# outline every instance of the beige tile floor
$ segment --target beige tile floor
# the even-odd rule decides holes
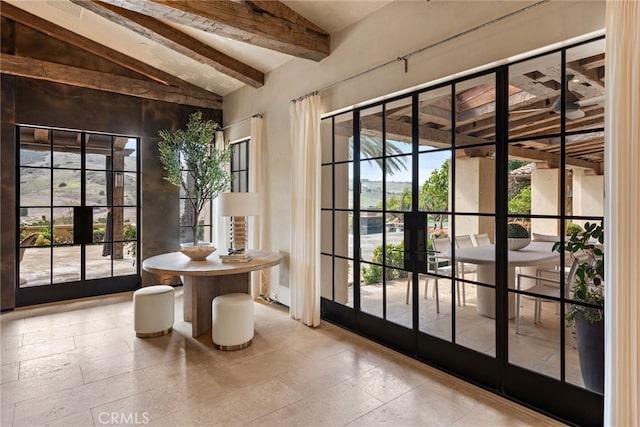
[[[132,329],[132,293],[18,309],[1,315],[1,426],[57,425],[62,426],[141,425],[164,426],[252,425],[267,426],[371,426],[380,425],[403,426],[447,425],[464,426],[542,426],[561,424],[543,416],[325,322],[317,328],[309,328],[289,318],[286,310],[276,305],[256,304],[256,335],[252,346],[240,351],[222,352],[214,349],[209,335],[194,340],[190,335],[190,324],[182,321],[182,290],[177,288],[175,330],[168,336],[150,339],[137,339]]]

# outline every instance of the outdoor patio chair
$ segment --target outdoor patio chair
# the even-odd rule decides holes
[[[543,298],[546,296],[549,297],[559,298],[561,282],[560,277],[561,270],[556,270],[557,276],[554,278],[538,274],[534,275],[518,274],[516,280],[516,289],[521,291],[521,278],[527,278],[536,280],[536,284],[525,291],[536,295],[528,295],[534,299],[534,324],[541,323],[541,304],[543,300],[551,300]],[[569,290],[574,284],[576,268],[584,261],[575,258],[568,272],[565,277],[565,298],[569,298]],[[521,293],[516,294],[516,334],[519,334],[520,320],[520,301]]]

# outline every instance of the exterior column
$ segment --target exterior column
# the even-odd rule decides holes
[[[573,170],[573,187],[572,191],[573,197],[573,214],[584,216],[604,216],[604,175],[586,174],[587,170],[578,169]],[[582,226],[587,221],[574,221]]]
[[[559,215],[560,191],[560,177],[559,170],[555,168],[541,169],[543,168],[536,168],[531,171],[531,214],[536,215]],[[531,232],[548,235],[556,236],[560,235],[560,225],[558,220],[554,219],[531,218]]]
[[[471,157],[467,158],[457,158],[455,166],[455,200],[457,212],[481,212],[490,213],[495,212],[495,160],[482,157]],[[469,216],[456,216],[456,235],[487,233],[493,242],[494,234],[495,221],[493,217]]]

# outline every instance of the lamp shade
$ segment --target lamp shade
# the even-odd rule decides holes
[[[226,192],[218,195],[217,200],[218,214],[221,216],[230,216],[234,217],[239,216],[254,216],[259,214],[259,194],[255,192]]]

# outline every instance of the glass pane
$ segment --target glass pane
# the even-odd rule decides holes
[[[386,282],[385,281],[386,293],[386,314],[387,320],[411,329],[413,322],[413,316],[411,300],[407,298],[411,284],[409,272],[399,269],[389,268],[385,268]]]
[[[349,112],[335,117],[335,161],[338,162],[342,161],[353,160],[354,156],[353,125],[353,113]]]
[[[193,179],[189,174],[187,171],[183,170],[182,173],[182,178],[183,182],[186,182],[189,187],[193,189]],[[181,186],[180,184],[179,189],[180,198],[187,198],[188,196],[182,185]]]
[[[495,74],[491,74],[460,82],[455,85],[456,97],[455,101],[456,123],[456,136],[455,145],[458,147],[495,141],[495,113],[496,103]]]
[[[383,153],[382,132],[383,117],[382,114],[382,106],[377,106],[361,111],[360,114],[360,159],[381,157]]]
[[[73,210],[72,208],[53,208],[53,224],[54,244],[57,245],[73,244],[74,223]]]
[[[517,300],[519,308],[517,321],[510,321],[509,334],[509,359],[511,363],[559,380],[561,359],[560,350],[560,334],[566,331],[561,326],[558,307],[558,302],[526,296],[520,296]]]
[[[567,212],[573,216],[594,217],[602,217],[604,213],[604,136],[602,132],[568,136],[566,140],[566,152],[565,159],[568,170],[567,181]],[[590,161],[594,168],[586,169],[578,165],[587,166]]]
[[[38,240],[34,241],[33,246],[26,248],[20,250],[20,279],[19,283],[20,287],[26,287],[43,285],[47,285],[51,283],[51,247],[46,245],[42,238],[38,236]]]
[[[125,170],[134,172],[137,170],[136,163],[136,138],[118,137],[114,137],[113,158],[113,170],[116,171],[126,171]]]
[[[412,161],[411,156],[402,156],[398,157],[393,157],[385,159],[386,165],[386,209],[397,211],[410,211],[412,207],[411,203],[412,199],[411,183],[412,179]]]
[[[353,258],[353,213],[349,212],[336,211],[334,217],[333,231],[334,235],[334,250],[336,255],[349,258]]]
[[[137,205],[137,174],[133,173],[123,173],[124,183],[124,188],[120,191],[124,191],[124,196],[123,205]],[[114,194],[117,195],[117,190]]]
[[[240,145],[240,168],[243,170],[247,170],[248,166],[247,156],[248,142],[244,142],[238,145]]]
[[[451,147],[451,122],[452,118],[451,97],[451,85],[421,93],[419,97],[419,151],[426,151],[436,149]]]
[[[480,213],[495,213],[495,177],[496,165],[495,158],[491,157],[495,151],[495,145],[491,145],[467,150],[456,150],[455,166],[455,208],[457,212]]]
[[[456,342],[461,345],[495,357],[495,335],[494,304],[495,292],[493,288],[495,273],[495,247],[490,245],[494,234],[495,218],[475,215],[455,215],[454,219],[455,223],[455,237],[452,242],[455,249],[455,275],[457,279],[455,283],[456,321]],[[437,239],[432,244],[437,250],[442,239]]]
[[[420,190],[419,199],[419,211],[440,212],[449,211],[449,199],[451,180],[449,169],[451,155],[451,151],[435,152],[421,153],[418,160],[419,168],[419,181],[418,186]],[[432,214],[431,219],[441,225],[446,222],[446,218],[439,214]]]
[[[122,253],[120,257],[113,256],[113,275],[116,276],[132,275],[137,274],[137,269],[135,265],[136,258],[137,244],[134,242],[129,242],[131,243],[122,244]]]
[[[73,131],[67,131],[53,130],[53,168],[66,168],[79,169],[81,166],[81,134]]]
[[[385,223],[385,231],[387,248],[385,260],[386,265],[401,268],[405,268],[404,257],[405,257],[404,236],[404,224],[405,220],[403,214],[386,214]]]
[[[334,282],[335,302],[351,307],[353,307],[353,261],[340,258],[334,258]]]
[[[560,64],[561,60],[559,52],[528,60],[509,67],[509,139],[555,134],[560,133],[560,113],[562,109],[560,98],[562,86],[561,68]]]
[[[565,373],[566,381],[579,387],[585,388],[585,383],[583,377],[580,360],[575,322],[570,325],[565,325],[564,331],[565,337]],[[565,314],[570,308],[570,304],[565,304]]]
[[[97,207],[93,209],[93,243],[101,243],[105,241],[112,241],[112,234],[111,230],[112,224],[109,225],[109,230],[107,230],[107,226],[108,218],[110,215],[110,211],[105,207]],[[108,235],[105,235],[106,231],[109,231]]]
[[[333,300],[333,257],[326,255],[321,255],[321,270],[320,274],[321,284],[321,297],[329,300]]]
[[[419,275],[418,291],[419,313],[419,330],[430,335],[449,341],[452,341],[452,306],[451,281],[450,279],[430,274]],[[444,270],[437,273],[446,275]]]
[[[361,263],[361,285],[360,289],[361,311],[382,318],[383,316],[383,285],[382,283],[383,267],[366,263]]]
[[[81,269],[81,246],[67,246],[53,247],[53,260],[52,283],[62,283],[76,281],[80,281]]]
[[[508,205],[509,213],[514,216],[518,214],[525,215],[529,213],[533,215],[559,215],[561,211],[571,207],[561,205],[560,161],[559,148],[553,153],[544,154],[546,161],[542,162],[537,160],[539,153],[537,149],[541,146],[552,143],[550,139],[538,140],[531,140],[521,143],[509,144],[509,156]],[[565,182],[569,183],[569,177],[568,172],[565,176]]]
[[[241,167],[240,153],[241,149],[240,148],[240,144],[234,144],[231,146],[232,152],[232,162],[231,166],[232,170],[236,171],[240,169]]]
[[[378,263],[383,263],[382,247],[383,215],[382,213],[361,212],[360,221],[360,237],[361,259]]]
[[[233,192],[241,192],[245,191],[246,186],[245,173],[243,172],[237,172],[233,174],[232,189]]]
[[[124,219],[123,228],[124,226],[123,235],[123,240],[128,241],[133,241],[137,239],[137,229],[136,218],[137,208],[124,208]]]
[[[51,203],[51,171],[47,169],[20,168],[20,205],[25,206],[49,206]]]
[[[361,168],[361,174],[360,205],[361,209],[382,209],[383,198],[382,195],[382,159],[378,159],[376,160],[364,161],[360,162]]]
[[[104,170],[112,170],[112,154],[111,150],[112,138],[110,135],[94,134],[87,133],[89,134],[85,134],[86,152],[85,162],[87,169]]]
[[[86,279],[95,279],[108,277],[112,277],[111,267],[112,269],[110,251],[111,244],[94,244],[86,246]],[[94,242],[96,237],[95,228],[94,230]]]
[[[333,139],[332,135],[333,131],[332,118],[321,120],[320,130],[321,134],[321,164],[329,163],[333,161]]]
[[[334,165],[335,207],[338,209],[353,209],[353,162],[342,163]]]
[[[598,128],[604,127],[605,46],[605,40],[601,39],[594,42],[568,49],[566,53],[567,76],[569,93],[569,98],[566,105],[567,131],[571,131]]]
[[[69,170],[53,169],[53,206],[80,206],[81,202],[81,172],[78,170]]]
[[[321,208],[330,209],[333,207],[333,165],[325,165],[321,167]]]
[[[333,241],[332,237],[333,235],[333,216],[331,211],[322,210],[321,213],[321,252],[328,254],[333,254]]]
[[[412,99],[411,97],[392,102],[386,104],[385,117],[385,125],[386,155],[393,155],[412,152]]]
[[[20,165],[24,166],[47,167],[51,167],[51,147],[49,130],[45,129],[38,129],[22,127],[20,130]]]
[[[111,177],[111,172],[103,171],[92,171],[88,170],[85,172],[86,180],[86,205],[91,206],[106,205],[111,204],[108,197],[109,191],[108,193],[107,179]]]
[[[568,323],[565,329],[565,347],[566,381],[594,392],[603,394],[604,376],[604,322],[596,311],[587,312],[586,310],[576,315],[575,320]],[[568,314],[575,310],[576,306],[572,304],[567,304],[564,311]]]

